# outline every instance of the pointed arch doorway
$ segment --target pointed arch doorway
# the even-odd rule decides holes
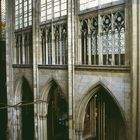
[[[125,122],[119,107],[108,91],[102,87],[100,87],[89,99],[87,104],[85,108],[83,127],[83,132],[82,134],[83,140],[122,140],[126,139],[126,127]]]
[[[22,131],[22,140],[26,140],[28,139],[33,140],[34,138],[34,105],[32,104],[33,102],[33,98],[34,100],[32,89],[31,89],[29,84],[27,80],[25,80],[27,79],[23,77],[22,80],[23,80],[22,83],[22,92],[21,90],[22,95],[21,97],[22,101],[21,114],[21,119],[22,127],[21,125]]]
[[[53,83],[53,84],[51,88],[50,87],[49,95],[48,106],[47,123],[47,132],[48,136],[47,140],[68,140],[68,108],[66,100],[64,94],[59,86],[54,82]]]

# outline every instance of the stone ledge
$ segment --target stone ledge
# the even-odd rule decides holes
[[[97,66],[93,65],[75,65],[74,68],[75,66],[75,70],[81,70],[86,71],[84,70],[88,71],[86,70],[91,71],[113,71],[117,72],[115,71],[122,72],[130,72],[130,66],[114,66],[106,65],[102,66],[96,65]],[[68,69],[68,65],[45,65],[43,64],[41,65],[42,64],[38,65],[38,68],[41,69],[66,69],[64,70]],[[13,64],[13,68],[33,68],[33,65],[31,64]]]
[[[45,65],[41,64],[43,65],[38,65],[38,68],[41,69],[68,69],[68,65]]]
[[[33,64],[13,64],[13,68],[33,68]]]
[[[89,70],[96,71],[113,71],[118,72],[116,71],[121,72],[130,72],[130,66],[109,66],[111,65],[105,66],[100,66],[86,65],[75,65],[75,70],[87,70],[91,71]]]

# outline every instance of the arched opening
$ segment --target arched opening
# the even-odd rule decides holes
[[[31,104],[33,101],[33,93],[26,79],[24,78],[23,77],[22,90],[22,107],[21,112],[22,116],[21,120],[22,124],[22,140],[34,140],[34,109],[33,104]]]
[[[125,136],[125,124],[121,113],[119,108],[113,99],[109,94],[104,88],[100,88],[93,96],[89,101],[87,105],[84,120],[84,129],[83,134],[84,140],[122,140],[126,139]]]
[[[47,122],[47,126],[48,140],[68,140],[68,122],[67,124],[68,120],[68,106],[63,93],[59,86],[55,83],[54,82],[49,92],[49,102],[48,109]]]
[[[88,54],[89,56],[88,52],[89,54],[88,49],[88,29],[87,20],[84,20],[82,24],[83,24],[82,27],[81,33],[81,37],[82,51],[82,64],[88,64]]]

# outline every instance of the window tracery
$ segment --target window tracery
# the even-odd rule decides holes
[[[63,64],[67,64],[67,37],[66,24],[61,25],[62,24],[58,25],[54,25],[53,28],[53,33],[51,27],[47,28],[46,27],[42,29],[41,30],[41,37],[42,53],[42,62],[43,64],[59,64],[59,65]],[[53,59],[54,59],[54,63],[53,63]],[[51,39],[54,38],[53,40]]]
[[[123,66],[125,59],[124,61],[125,57],[124,59],[125,51],[125,26],[124,17],[124,13],[122,12],[116,12],[118,13],[114,14],[114,20],[115,20],[114,24],[115,34],[115,59],[116,57],[115,62],[116,65],[122,64]]]
[[[103,61],[103,65],[111,65],[112,63],[112,48],[113,50],[112,46],[113,48],[112,43],[112,24],[111,15],[109,14],[110,15],[106,15],[102,17],[102,45]]]
[[[81,26],[81,62],[82,64],[95,65],[125,65],[125,18],[124,11],[122,10],[123,11],[112,12],[100,15],[98,17],[96,16],[90,17],[84,20],[80,20]]]
[[[16,53],[16,64],[31,64],[32,62],[32,33],[30,32],[23,32],[25,33],[20,33],[15,35],[16,42],[15,43],[15,50],[16,48],[15,52],[16,51],[15,55]]]

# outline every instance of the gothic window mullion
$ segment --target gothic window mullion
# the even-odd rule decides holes
[[[97,38],[95,33],[93,31],[92,33],[92,43],[91,54],[92,60],[92,64],[95,65],[99,62],[97,62],[97,57],[98,53],[97,50],[98,52],[97,47]]]
[[[27,47],[26,45],[27,49],[27,64],[29,64],[29,59],[30,55],[29,48],[29,33],[27,33],[27,41],[26,39],[27,43]]]
[[[24,44],[25,56],[25,64],[27,64],[27,34],[25,32],[24,39]]]
[[[66,65],[68,62],[68,40],[66,35],[65,40],[66,40],[65,45],[65,55]]]
[[[20,64],[22,64],[22,35],[20,35],[20,44],[19,42],[20,46],[19,48],[21,49],[19,50],[20,56],[19,54],[20,58]]]
[[[51,31],[48,35],[48,64],[52,64],[52,40],[51,33],[52,35]]]
[[[50,51],[50,37],[48,35],[48,64],[51,64]]]
[[[59,39],[57,34],[55,37],[55,64],[58,64],[58,50],[59,52],[58,46],[59,48],[58,44],[58,41]]]
[[[64,54],[65,62],[64,64],[67,64],[67,37],[65,33],[64,40],[64,48],[65,56]]]
[[[89,41],[88,38],[88,23],[87,25],[88,21],[89,20],[84,20],[82,21],[81,34],[81,45],[82,43],[81,48],[81,53],[82,57],[81,55],[82,60],[82,64],[88,64],[88,56],[89,58],[88,53],[90,53],[88,49],[90,48],[88,48],[90,43],[87,41]]]
[[[98,47],[97,45],[98,51],[98,63],[99,65],[103,65],[103,52],[102,41],[103,37],[102,39],[103,35],[102,30],[102,20],[103,20],[99,12],[97,19],[98,18],[97,24],[98,24],[97,38],[98,45],[97,43]]]
[[[65,28],[64,30],[64,36],[65,40],[64,38],[65,42],[65,64],[67,64],[68,58],[67,59],[68,55],[68,50],[67,45],[68,47],[67,42],[67,32]]]
[[[64,44],[64,35],[62,35],[62,64],[65,64],[65,59],[64,54],[65,56]]]
[[[59,59],[59,64],[62,64],[62,28],[60,24],[59,29],[59,56],[60,54]]]
[[[121,48],[120,35],[120,30],[118,33],[118,47],[119,59],[119,66],[121,63],[121,50],[120,46]]]
[[[46,64],[46,40],[45,35],[46,37],[46,31],[45,34],[43,38],[44,50],[44,64]]]
[[[56,35],[56,54],[57,60],[56,64],[59,64],[59,30],[57,30]]]
[[[48,30],[46,29],[45,28],[46,32],[45,40],[46,46],[46,50],[45,54],[46,60],[46,64],[48,64],[48,53],[49,55],[48,50],[49,45],[48,40]]]
[[[49,33],[47,38],[48,46],[48,64],[50,64],[50,44]]]
[[[28,32],[28,64],[31,64],[32,62],[32,33],[31,32],[32,31]]]
[[[82,64],[84,64],[84,32],[85,31],[81,30],[81,54]]]
[[[86,57],[87,59],[87,32],[88,31],[84,30],[84,63],[85,65],[87,61]]]
[[[58,34],[57,43],[57,48],[58,46],[57,55],[58,63],[56,64],[60,64],[60,43],[59,45],[60,41],[60,38]]]
[[[112,60],[111,65],[114,65],[115,64],[114,60],[115,56],[114,50],[115,46],[114,43],[115,45],[114,32],[114,25],[113,27],[114,21],[114,15],[112,13],[111,16],[112,24],[111,22],[112,29],[111,27],[112,32],[111,30],[112,38],[112,55],[111,62]]]
[[[82,23],[80,20],[78,23],[78,28],[77,26],[78,30],[78,44],[80,44],[76,47],[78,47],[77,50],[77,58],[78,64],[82,64]]]
[[[42,35],[42,63],[45,64],[46,62],[46,48],[45,35],[46,35],[44,30],[43,28]]]
[[[91,65],[91,39],[92,41],[91,36],[92,38],[91,31],[91,25],[92,27],[91,22],[92,24],[91,19],[88,19],[88,27],[87,40],[87,45],[88,43],[87,48],[87,56],[88,56],[87,60],[87,64],[90,65]]]
[[[95,63],[95,50],[94,39],[95,41],[94,36],[94,32],[92,30],[92,40],[91,38],[92,42],[91,53],[91,61],[94,66]]]
[[[52,64],[52,41],[53,41],[51,37],[50,38],[49,42],[50,46],[50,64]]]
[[[18,64],[20,64],[20,45],[19,41],[20,43],[19,35],[17,35],[16,39],[17,37],[16,48],[17,48],[16,51],[16,56],[17,60],[16,58]]]
[[[67,55],[66,57],[67,53],[67,45],[66,41],[67,43],[66,31],[65,27],[63,27],[62,32],[62,64],[66,64],[67,62]]]
[[[23,32],[22,35],[22,60],[24,65],[25,63],[25,43],[24,45],[25,41],[24,43],[25,38],[25,34]]]

